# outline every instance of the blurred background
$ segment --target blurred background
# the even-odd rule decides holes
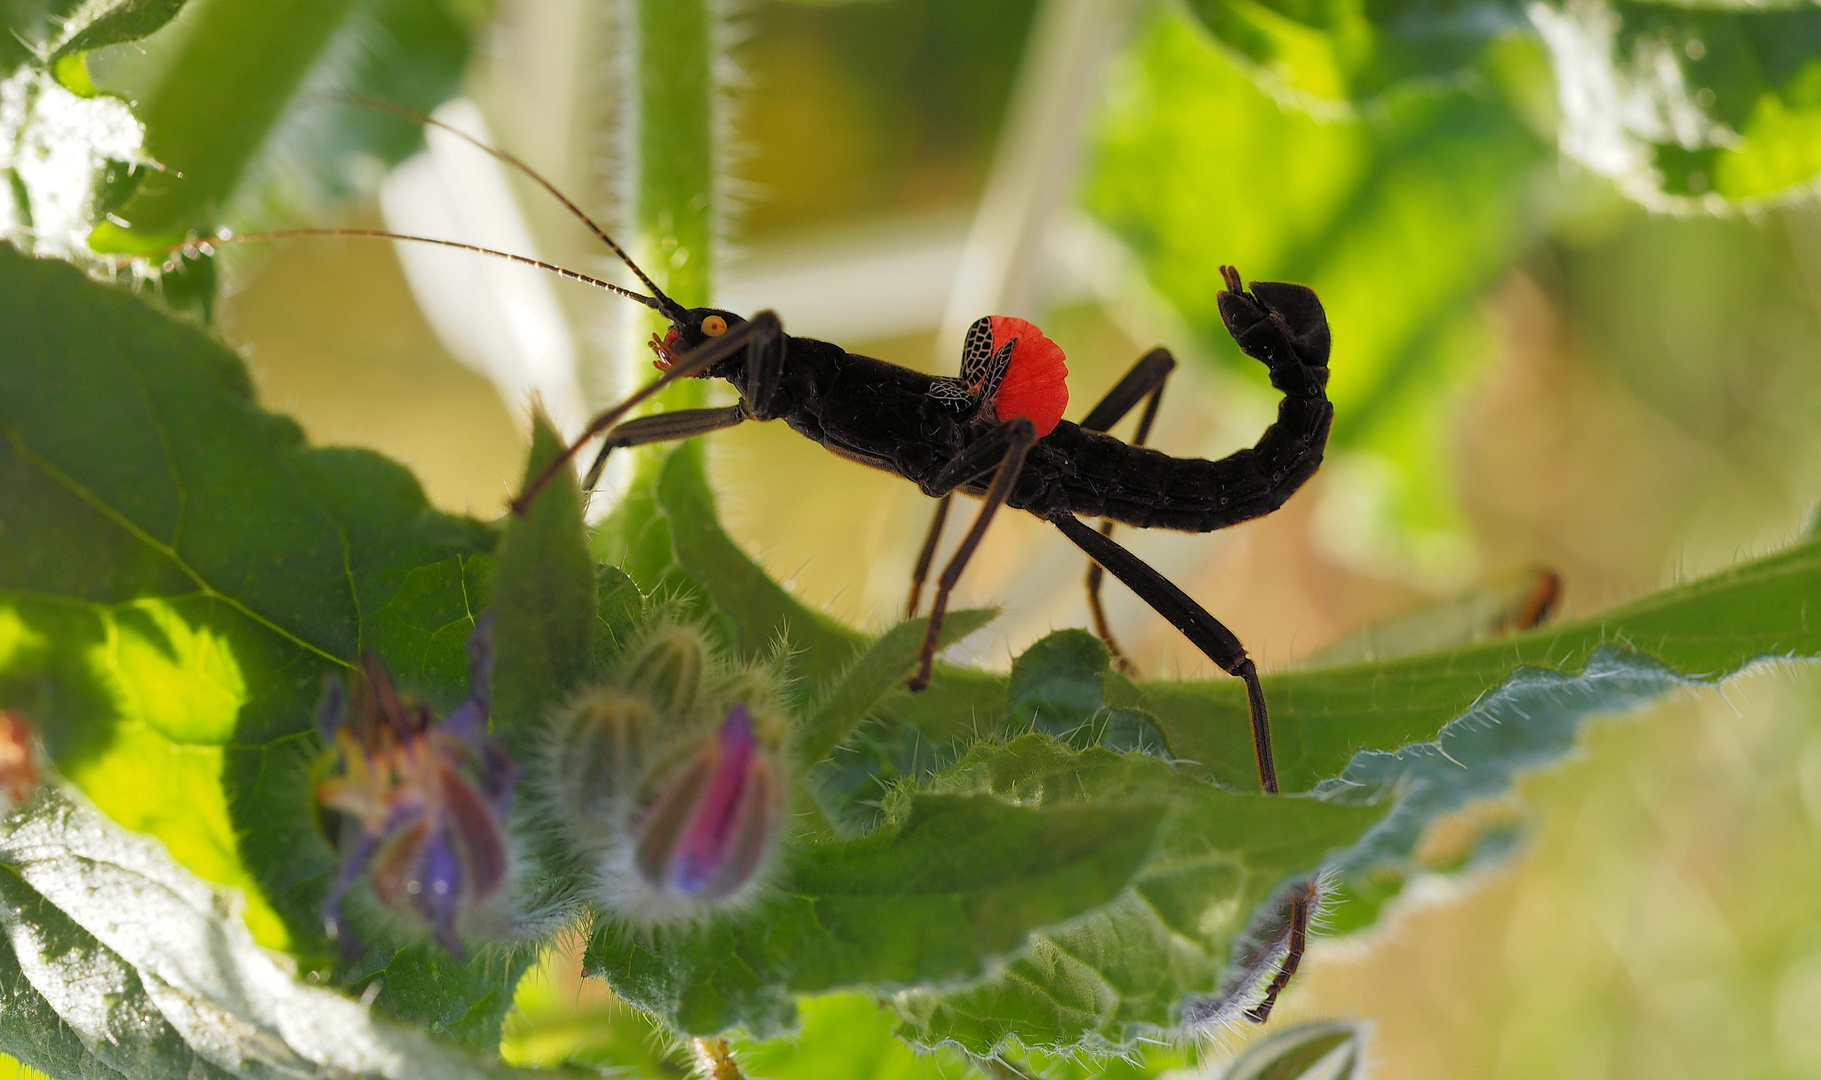
[[[718,20],[714,299],[738,311],[775,307],[788,330],[926,371],[956,371],[960,327],[985,312],[1032,317],[1067,351],[1076,419],[1150,346],[1167,344],[1181,360],[1150,442],[1177,455],[1216,456],[1253,442],[1276,408],[1262,371],[1227,342],[1214,307],[1218,265],[1315,286],[1333,323],[1334,446],[1324,470],[1277,515],[1214,535],[1118,534],[1236,630],[1266,669],[1289,667],[1371,623],[1544,568],[1562,576],[1565,614],[1581,616],[1791,543],[1821,493],[1821,218],[1807,196],[1821,153],[1821,32],[1798,13],[1773,26],[1692,8],[1621,5],[1353,8],[1108,0],[751,0]],[[1278,1016],[1370,1019],[1378,1076],[1397,1077],[1821,1077],[1821,679],[1802,668],[1771,667],[1588,729],[1575,758],[1484,813],[1524,822],[1530,841],[1502,867],[1418,882],[1370,934],[1318,942]],[[250,363],[264,405],[297,417],[315,442],[372,446],[410,465],[441,508],[497,516],[522,466],[531,393],[570,429],[651,372],[635,341],[649,331],[609,295],[442,250],[317,239],[236,252],[212,315]],[[624,5],[574,0],[448,1],[419,41],[410,21],[375,19],[391,50],[442,49],[443,118],[524,157],[585,208],[621,221],[627,196]],[[932,505],[906,483],[835,458],[779,425],[748,425],[710,439],[710,467],[728,529],[787,588],[846,622],[878,630],[897,618]],[[333,176],[298,182],[270,154],[235,195],[236,220],[385,227],[492,244],[622,279],[606,252],[551,199],[455,139],[408,137],[385,152],[344,153]],[[969,568],[956,602],[1006,613],[949,657],[998,667],[1050,629],[1086,625],[1081,555],[1038,520],[1005,515]],[[1145,674],[1208,675],[1206,660],[1115,584],[1108,615]],[[131,96],[158,83],[161,43],[91,54],[95,84]],[[285,113],[298,146],[328,140],[320,103]],[[177,39],[223,0],[199,0],[162,34]]]

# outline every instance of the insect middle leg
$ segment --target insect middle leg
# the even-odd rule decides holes
[[[1176,363],[1168,349],[1156,348],[1141,358],[1079,424],[1085,430],[1105,432],[1120,420],[1142,399],[1145,406],[1131,445],[1140,446],[1145,444],[1156,416],[1165,384]],[[1104,643],[1117,670],[1128,675],[1135,671],[1134,665],[1119,647],[1112,635],[1100,600],[1100,589],[1104,574],[1100,564],[1091,560],[1085,581],[1090,615],[1095,631]],[[1110,520],[1103,523],[1100,533],[1109,539],[1115,524]]]
[[[1279,790],[1273,759],[1269,719],[1255,664],[1233,633],[1166,577],[1106,536],[1065,512],[1058,512],[1048,518],[1063,534],[1130,588],[1151,607],[1180,630],[1188,640],[1226,672],[1244,681],[1261,791],[1275,795]]]
[[[927,688],[950,595],[999,508],[1005,503],[1024,463],[1027,452],[1036,441],[1035,429],[1029,418],[1014,417],[971,444],[933,479],[925,491],[948,499],[952,491],[996,468],[995,476],[984,497],[982,509],[939,578],[925,637],[920,651],[918,671],[906,684],[913,693]]]
[[[943,495],[939,500],[933,519],[913,571],[911,588],[906,606],[906,618],[915,618],[919,607],[922,591],[952,503],[953,495]]]

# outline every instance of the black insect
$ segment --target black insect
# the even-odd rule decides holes
[[[716,308],[685,308],[670,299],[590,217],[522,161],[419,113],[382,102],[363,102],[448,131],[518,169],[556,197],[624,262],[650,292],[648,296],[538,260],[446,240],[356,229],[308,229],[234,236],[222,243],[312,235],[359,236],[432,243],[511,259],[611,291],[658,311],[672,326],[652,343],[663,375],[598,417],[510,503],[517,514],[592,440],[603,442],[583,486],[592,489],[612,449],[683,439],[754,420],[779,420],[840,456],[907,478],[940,502],[914,573],[908,608],[914,616],[952,498],[957,491],[984,500],[975,521],[939,576],[912,690],[927,687],[950,595],[998,509],[1006,505],[1048,520],[1089,556],[1088,599],[1096,629],[1123,666],[1124,660],[1106,627],[1099,599],[1100,569],[1112,572],[1226,672],[1245,681],[1260,789],[1278,793],[1266,704],[1253,661],[1234,634],[1173,583],[1110,538],[1113,523],[1207,533],[1275,511],[1318,469],[1329,432],[1333,409],[1325,394],[1330,335],[1323,308],[1312,289],[1291,283],[1255,282],[1247,290],[1235,268],[1223,266],[1218,305],[1226,327],[1244,353],[1263,362],[1282,397],[1277,417],[1254,446],[1217,460],[1175,458],[1144,446],[1174,359],[1162,347],[1147,353],[1079,423],[1063,421],[1066,370],[1060,350],[1027,321],[1002,317],[981,318],[968,334],[959,378],[932,376],[847,351],[829,342],[788,335],[771,310],[747,317]],[[683,378],[723,378],[740,394],[734,406],[675,411],[627,420],[623,417],[666,385]],[[1302,883],[1286,897],[1281,966],[1251,1018],[1262,1022],[1299,963],[1313,900],[1312,883]],[[1128,445],[1105,432],[1143,401],[1136,439]],[[1098,530],[1081,518],[1104,519]]]

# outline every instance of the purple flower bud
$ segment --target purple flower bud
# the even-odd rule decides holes
[[[747,704],[735,703],[716,732],[671,770],[637,820],[634,862],[644,881],[659,892],[702,902],[722,901],[734,897],[752,883],[767,856],[783,814],[783,792],[776,749],[761,746]]]
[[[499,741],[485,736],[491,659],[489,623],[483,618],[469,640],[470,697],[444,720],[437,721],[428,707],[398,694],[377,657],[366,655],[351,698],[337,679],[328,681],[316,725],[330,745],[315,793],[320,806],[342,815],[341,862],[323,908],[331,936],[341,933],[341,902],[348,889],[365,874],[378,901],[392,913],[427,923],[438,942],[459,957],[461,930],[475,928],[478,913],[500,899],[511,865],[504,825],[509,812],[515,768]]]
[[[789,715],[780,708],[779,676],[773,665],[734,665],[721,656],[700,628],[665,614],[630,641],[604,680],[579,692],[552,720],[531,787],[539,793],[539,812],[556,834],[581,887],[605,914],[642,927],[696,921],[741,905],[764,889],[784,825],[789,786]]]

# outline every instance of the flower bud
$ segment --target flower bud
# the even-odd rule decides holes
[[[781,740],[762,736],[746,703],[734,703],[716,732],[702,741],[660,779],[654,797],[636,814],[634,864],[645,885],[676,904],[735,901],[760,880],[759,871],[768,857],[784,813]]]
[[[553,719],[535,783],[548,824],[579,875],[581,888],[609,915],[643,926],[698,920],[746,902],[763,889],[783,827],[788,789],[789,723],[780,707],[776,672],[766,665],[734,666],[720,658],[699,627],[663,618],[630,642],[604,683],[583,690]]]
[[[500,913],[512,864],[505,827],[516,769],[499,741],[485,736],[491,654],[484,619],[470,639],[470,697],[444,720],[438,721],[427,706],[397,693],[377,657],[365,656],[351,696],[337,679],[328,680],[316,724],[331,746],[319,768],[315,794],[320,807],[341,816],[339,843],[342,859],[323,910],[331,937],[342,932],[341,902],[348,891],[364,874],[379,905],[410,922],[427,923],[436,940],[454,955],[461,956],[461,933],[505,933]]]
[[[703,704],[712,674],[709,647],[696,627],[678,623],[662,622],[632,645],[616,666],[616,682],[626,690],[647,700],[655,711],[675,722],[688,722]]]
[[[607,685],[586,688],[554,719],[545,767],[552,812],[574,841],[598,855],[610,841],[606,838],[626,811],[624,804],[637,786],[643,765],[644,749],[652,739],[659,717],[647,699]]]

